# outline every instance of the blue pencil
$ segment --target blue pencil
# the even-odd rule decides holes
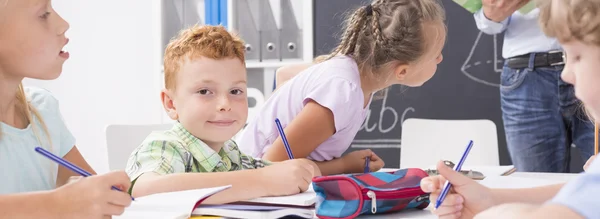
[[[441,193],[436,202],[435,209],[437,209],[441,204],[444,200],[452,185],[451,185],[449,181],[446,181],[444,185],[444,187]],[[455,167],[455,171],[459,172],[460,171],[462,166],[466,159],[466,158],[470,151],[473,145],[473,141],[471,140],[467,146],[460,160],[456,165]]]
[[[364,173],[369,173],[370,171],[369,165],[370,161],[370,157],[366,157],[365,160],[365,166]]]
[[[59,164],[82,176],[86,177],[93,176],[90,173],[73,164],[68,161],[63,159],[40,147],[35,147],[35,151],[42,155]],[[115,190],[121,191],[121,190],[114,186],[112,186],[112,189]],[[136,200],[132,197],[131,196],[132,200]]]
[[[274,120],[276,121],[275,122],[281,137],[285,148],[288,155],[289,159],[294,159],[294,157],[292,153],[291,149],[288,142],[281,124],[278,118]]]

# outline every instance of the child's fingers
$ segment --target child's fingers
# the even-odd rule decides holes
[[[360,157],[363,158],[370,157],[371,159],[373,152],[369,149],[363,149],[365,150],[360,150],[356,152],[359,153]]]
[[[130,179],[127,174],[123,171],[113,171],[115,172],[111,172],[104,175],[98,175],[93,177],[101,177],[103,183],[107,185],[114,186],[119,186],[124,189],[121,190],[125,192],[127,192],[128,191],[131,184]]]
[[[452,216],[461,211],[463,207],[463,205],[450,205],[448,206],[441,206],[437,209],[433,210],[433,212],[434,214],[440,216],[438,217],[447,216]]]
[[[131,201],[131,196],[126,192],[112,190],[105,193],[107,196],[109,203],[114,205],[126,207],[130,205],[132,200]]]
[[[444,200],[441,205],[442,206],[452,206],[461,205],[465,202],[464,201],[463,197],[457,194],[451,194],[449,193]]]
[[[124,213],[125,207],[124,206],[120,206],[111,204],[108,204],[104,206],[103,213],[105,215],[120,215]]]
[[[434,185],[433,179],[432,178],[434,177],[425,177],[427,178],[423,178],[420,183],[421,190],[422,190],[427,193],[430,193],[434,191],[435,189],[433,185]]]
[[[431,177],[427,177],[421,180],[421,189],[426,192],[433,192],[442,188],[446,180],[444,177],[440,176],[429,176]]]
[[[439,216],[439,219],[456,219],[461,217],[462,213],[463,212],[459,211],[453,214],[449,214],[441,216]]]
[[[369,167],[371,172],[375,172],[378,171],[384,167],[385,163],[382,161],[378,161],[376,162],[372,162]]]
[[[455,186],[461,186],[469,183],[473,181],[473,180],[464,175],[460,173],[455,171],[444,164],[443,161],[439,161],[437,165],[437,169],[439,174],[448,180]],[[445,183],[445,179],[442,184]]]

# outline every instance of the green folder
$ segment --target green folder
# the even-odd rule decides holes
[[[468,11],[472,13],[474,13],[478,11],[482,8],[482,1],[480,0],[452,0]],[[526,14],[530,12],[537,7],[533,1],[529,1],[527,4],[518,10],[521,14]]]

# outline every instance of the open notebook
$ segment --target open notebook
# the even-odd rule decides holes
[[[131,204],[121,216],[113,216],[113,219],[131,219],[136,218],[153,219],[157,218],[166,219],[185,219],[189,218],[196,205],[212,195],[231,187],[232,186],[224,186],[220,187],[194,190],[189,190],[176,192],[160,193],[138,198],[134,201]]]
[[[311,187],[304,193],[289,196],[273,197],[264,197],[236,203],[231,203],[237,205],[237,209],[230,206],[217,207],[221,205],[214,205],[209,208],[198,210],[193,209],[205,199],[210,196],[231,187],[232,186],[224,186],[212,188],[155,194],[138,198],[127,208],[123,215],[114,217],[114,219],[146,218],[155,219],[153,218],[170,219],[189,218],[194,210],[194,215],[213,215],[231,217],[235,216],[226,216],[232,213],[241,212],[250,214],[254,212],[258,216],[252,218],[272,218],[272,214],[276,216],[281,214],[288,215],[295,215],[302,217],[310,213],[312,218],[312,207],[316,201],[316,194]],[[255,205],[254,209],[243,209],[240,205]],[[269,210],[261,210],[262,214],[258,209],[260,208]]]
[[[313,208],[304,208],[281,206],[260,205],[240,204],[227,204],[225,205],[201,205],[192,212],[192,215],[200,215],[217,216],[231,218],[260,219],[275,219],[290,216],[294,216],[297,218],[314,218],[314,212]]]
[[[302,193],[288,196],[272,197],[264,197],[223,205],[202,205],[195,209],[192,215],[205,215],[237,218],[262,219],[281,218],[285,216],[294,216],[298,218],[314,218],[314,205],[316,201],[316,195],[311,185],[308,190]]]
[[[298,218],[314,218],[314,205],[317,199],[317,195],[311,185],[307,191],[299,194],[287,196],[257,198],[249,200],[223,205],[201,205],[192,212],[192,215],[206,215],[236,218],[261,219],[281,218],[287,216],[294,216]]]
[[[263,197],[240,202],[238,203],[249,203],[269,205],[282,205],[295,206],[304,207],[313,206],[316,201],[316,194],[313,189],[311,184],[308,189],[308,190],[302,193],[297,194],[288,196],[272,197]]]

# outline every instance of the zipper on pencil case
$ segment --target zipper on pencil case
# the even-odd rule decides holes
[[[407,189],[391,191],[381,191],[377,192],[372,190],[364,189],[362,190],[363,196],[364,197],[366,197],[365,200],[371,200],[371,211],[374,215],[377,211],[377,207],[376,203],[377,199],[381,199],[385,200],[390,199],[400,199],[404,198],[417,197],[425,194],[427,193],[423,192],[420,188],[410,188],[412,189]],[[397,194],[400,193],[402,194]]]

